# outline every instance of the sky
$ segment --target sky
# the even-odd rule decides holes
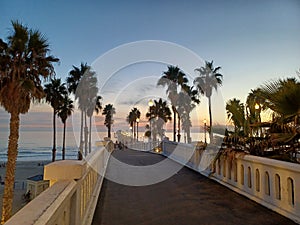
[[[213,96],[213,102],[214,122],[226,124],[225,104],[229,99],[238,98],[244,103],[249,92],[265,82],[284,77],[296,76],[296,72],[300,67],[300,0],[257,0],[249,1],[243,0],[229,1],[215,0],[210,1],[194,0],[181,1],[177,0],[126,1],[78,0],[69,1],[3,0],[0,3],[0,38],[8,37],[11,27],[11,20],[18,20],[29,27],[40,30],[48,39],[50,44],[51,54],[59,58],[61,63],[55,65],[56,75],[64,80],[67,76],[73,65],[79,66],[81,62],[86,62],[90,65],[96,65],[100,57],[117,48],[116,52],[126,44],[153,40],[176,46],[190,51],[204,61],[214,61],[214,66],[222,66],[223,85]],[[141,107],[142,115],[146,113],[148,100],[159,96],[166,98],[165,89],[156,87],[157,80],[167,68],[168,63],[159,61],[155,62],[144,61],[121,66],[113,74],[103,74],[103,70],[97,72],[101,77],[109,78],[102,85],[101,94],[104,98],[104,104],[113,102],[117,110],[116,119],[116,124],[126,125],[125,117],[133,106]],[[35,105],[25,117],[22,125],[29,128],[32,121],[35,127],[48,127],[44,118],[49,118],[49,127],[51,127],[50,117],[51,107],[44,105]],[[207,100],[202,96],[201,103],[193,113],[194,128],[207,117]],[[189,59],[177,49],[175,53],[170,51],[170,57],[181,66],[188,65]],[[0,129],[8,126],[8,115],[0,108]],[[186,72],[192,78],[196,76],[192,71],[198,66],[193,64]],[[128,59],[137,53],[129,49],[123,56]],[[156,58],[167,53],[165,51],[154,48]],[[116,61],[110,61],[112,66]]]

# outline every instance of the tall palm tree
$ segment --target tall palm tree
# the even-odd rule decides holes
[[[299,123],[300,125],[300,105],[299,101],[300,97],[300,82],[295,78],[289,78],[285,79],[281,79],[267,83],[260,87],[259,97],[265,99],[265,105],[274,112],[274,117],[271,128],[273,134],[271,134],[271,138],[273,142],[282,142],[286,143],[292,140],[299,138],[300,134]],[[280,127],[280,129],[273,129],[277,127]],[[278,134],[278,130],[280,131]]]
[[[56,116],[59,110],[59,107],[62,105],[63,101],[64,95],[67,95],[67,90],[64,83],[61,83],[61,79],[59,79],[53,78],[55,79],[51,79],[51,82],[45,85],[44,91],[46,94],[46,102],[50,103],[50,104],[53,109],[53,139],[52,158],[52,162],[54,162],[56,157]]]
[[[217,90],[220,85],[222,85],[222,81],[223,75],[218,72],[222,68],[218,66],[218,67],[214,68],[213,63],[213,61],[209,62],[206,61],[204,67],[196,68],[195,71],[199,72],[199,77],[195,77],[194,83],[201,94],[205,95],[208,99],[209,113],[210,127],[209,132],[210,136],[210,140],[212,140],[213,136],[212,131],[212,121],[211,102],[211,98],[213,89]]]
[[[67,78],[67,85],[69,93],[71,93],[75,95],[75,98],[77,101],[78,97],[77,95],[76,97],[76,91],[80,82],[80,81],[85,73],[89,68],[89,66],[85,63],[81,63],[80,68],[75,66],[73,66],[73,69],[69,72],[69,76]],[[80,144],[78,154],[78,158],[79,160],[82,159],[83,155],[83,121],[84,113],[81,109],[81,119],[80,138]]]
[[[141,115],[141,112],[135,107],[134,106],[132,113],[133,111],[134,119],[134,131],[137,141],[138,139],[138,124],[137,120],[139,120]]]
[[[146,113],[146,117],[149,118],[149,122],[151,119],[151,126],[152,126],[151,130],[154,142],[155,140],[156,142],[156,136],[159,135],[161,139],[164,137],[164,133],[163,125],[168,121],[172,119],[171,116],[171,111],[167,105],[167,102],[162,100],[161,98],[157,101],[158,100],[154,100],[154,105],[149,107],[149,111]]]
[[[160,86],[167,87],[166,91],[168,95],[168,97],[171,102],[173,114],[173,120],[174,118],[173,125],[173,140],[176,141],[176,118],[177,112],[176,108],[178,99],[178,85],[182,87],[188,83],[188,81],[185,74],[180,70],[180,68],[173,66],[169,65],[167,71],[163,72],[163,76],[158,80],[157,85]],[[179,142],[180,140],[180,124],[179,126],[178,139]],[[180,122],[180,118],[178,118],[179,124]]]
[[[260,87],[260,91],[256,94],[265,100],[265,105],[276,113],[280,117],[287,122],[292,121],[296,124],[299,122],[300,106],[300,101],[299,103],[300,95],[300,82],[295,78],[289,78],[285,79],[281,79],[267,83]]]
[[[48,55],[49,51],[49,46],[45,36],[41,34],[38,30],[32,30],[17,21],[12,23],[13,30],[7,38],[7,43],[0,38],[0,105],[11,115],[10,120],[10,131],[8,143],[7,159],[4,192],[3,197],[1,225],[3,224],[10,218],[12,213],[13,191],[15,176],[15,172],[18,149],[20,114],[24,114],[28,112],[32,100],[36,101],[41,99],[45,96],[42,85],[42,79],[45,79],[54,74],[53,62],[58,62],[59,60],[52,56]]]
[[[89,153],[91,153],[91,145],[92,129],[92,117],[94,112],[96,112],[96,114],[100,114],[99,113],[102,109],[102,101],[101,103],[102,98],[101,96],[97,96],[93,98],[91,104],[90,104],[88,109],[87,110],[87,115],[89,118],[89,149]]]
[[[191,87],[187,85],[182,89],[178,96],[178,102],[177,111],[180,116],[182,123],[182,127],[185,132],[187,135],[187,142],[189,143],[191,142],[191,138],[190,129],[192,126],[190,115],[192,111],[200,101],[198,97],[198,91],[193,88],[195,87]]]
[[[241,131],[245,132],[245,123],[246,121],[244,111],[245,111],[244,106],[244,104],[240,102],[240,100],[233,98],[226,103],[226,108],[228,119],[233,122],[235,130],[235,134],[239,134]]]
[[[104,108],[102,114],[103,115],[105,115],[105,119],[104,124],[108,129],[108,138],[111,138],[111,125],[113,124],[114,120],[113,121],[113,116],[116,112],[115,109],[112,104],[107,104]]]
[[[126,119],[128,123],[129,123],[132,128],[132,131],[134,135],[134,139],[136,139],[137,121],[137,119],[140,119],[141,113],[138,108],[134,107],[129,113]]]
[[[126,119],[127,122],[129,123],[132,134],[131,133],[133,139],[134,137],[134,128],[135,116],[132,110],[131,110],[128,115]]]
[[[260,88],[256,88],[258,89],[251,90],[251,91],[248,95],[246,101],[246,106],[247,122],[249,125],[249,132],[253,137],[253,132],[258,132],[258,128],[254,129],[253,128],[251,125],[253,124],[257,124],[261,123],[261,115],[260,117],[261,111],[266,110],[265,99],[259,96],[261,91]],[[260,133],[262,134],[262,129],[260,129]]]
[[[81,79],[79,83],[76,91],[75,96],[78,100],[79,105],[79,109],[83,112],[84,124],[84,143],[85,155],[87,155],[88,151],[88,135],[87,116],[87,112],[90,107],[94,109],[95,101],[97,96],[98,90],[97,83],[97,79],[95,71],[92,71],[90,66],[89,65],[86,69],[84,74]]]
[[[62,104],[59,107],[58,112],[58,116],[60,117],[63,124],[63,138],[62,155],[62,160],[65,160],[65,146],[66,122],[68,117],[71,116],[72,113],[74,108],[73,102],[66,93],[63,98]]]
[[[69,93],[71,93],[75,95],[78,85],[82,77],[85,73],[88,68],[88,67],[87,63],[81,63],[80,66],[80,68],[75,66],[73,66],[73,68],[69,73],[69,75],[66,80],[67,85]]]

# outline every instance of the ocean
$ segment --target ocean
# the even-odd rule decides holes
[[[52,161],[52,131],[22,131],[20,133],[18,149],[18,156],[17,161]],[[66,132],[66,159],[76,159],[78,150],[73,132]],[[0,131],[0,161],[2,162],[7,160],[8,132]],[[62,151],[62,132],[57,132],[57,144],[56,159],[58,160],[62,158],[61,149]]]
[[[18,151],[18,161],[52,161],[52,131],[26,131],[21,131],[20,133]],[[78,145],[75,139],[79,139],[79,134],[72,131],[66,131],[66,159],[77,159]],[[0,162],[6,162],[7,158],[8,132],[4,131],[0,131]],[[62,132],[58,130],[56,143],[57,143],[56,159],[58,160],[62,159]],[[200,140],[204,139],[204,133],[191,133],[192,139],[193,141]],[[103,137],[107,136],[107,132],[99,132],[98,135],[100,136],[94,136],[92,140],[92,144],[93,146],[96,140],[103,139]],[[166,135],[173,141],[173,136],[172,132],[167,132]],[[143,137],[141,136],[138,140],[143,141]],[[112,132],[112,138],[114,142],[114,135]],[[184,142],[184,137],[182,134],[182,142]],[[143,134],[141,131],[139,136]],[[144,141],[148,141],[146,138]]]

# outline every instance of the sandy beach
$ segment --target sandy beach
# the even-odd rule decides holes
[[[36,175],[43,174],[44,166],[42,165],[45,165],[49,163],[49,161],[18,161],[16,167],[15,186],[14,193],[13,210],[13,214],[20,210],[24,205],[25,207],[26,203],[22,198],[23,194],[26,193],[27,184],[26,182],[27,178],[31,177]],[[2,166],[4,162],[0,162],[1,167],[0,168],[0,174],[2,181],[6,178],[5,177],[6,168]],[[2,211],[2,198],[4,189],[4,185],[0,183],[0,214]]]

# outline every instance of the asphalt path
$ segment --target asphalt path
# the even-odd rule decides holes
[[[239,224],[248,225],[291,225],[296,223],[244,197],[188,168],[184,167],[168,179],[152,185],[142,186],[132,186],[124,185],[104,178],[103,185],[96,208],[92,225],[189,225],[235,225]],[[127,150],[117,150],[113,152],[112,157],[125,163],[136,166],[143,166],[155,164],[166,159],[163,156],[150,153]],[[122,177],[122,170],[116,170],[114,163],[109,163],[107,173],[114,171],[118,176]]]

